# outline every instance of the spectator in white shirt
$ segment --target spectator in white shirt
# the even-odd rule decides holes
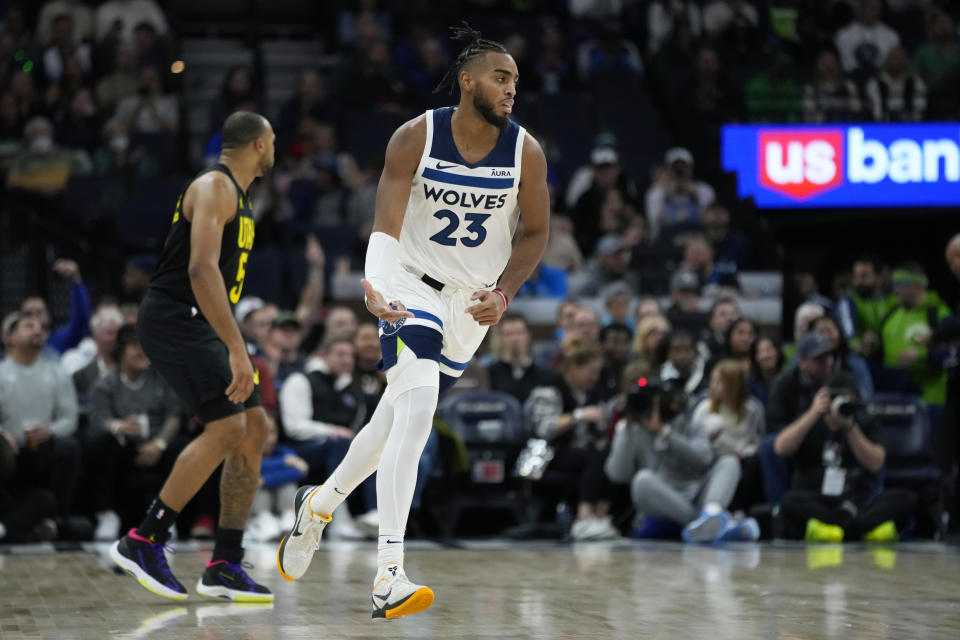
[[[302,372],[291,373],[284,382],[279,395],[280,410],[286,435],[293,441],[293,449],[310,464],[311,470],[318,471],[321,483],[333,469],[345,453],[350,441],[365,419],[365,402],[353,381],[354,359],[354,348],[350,337],[340,335],[326,338],[306,362]]]
[[[715,199],[715,192],[711,186],[693,178],[694,157],[690,151],[681,147],[675,147],[668,150],[664,159],[664,167],[658,172],[656,180],[646,193],[646,212],[651,238],[657,238],[664,228],[683,223],[694,223],[699,221],[701,210]]]
[[[91,48],[89,44],[83,43],[78,43],[74,36],[73,18],[68,14],[63,14],[54,18],[52,24],[52,38],[50,46],[45,49],[43,56],[43,66],[47,80],[51,83],[59,82],[64,73],[66,62],[70,57],[76,57],[82,67],[84,74],[89,74],[91,70]]]
[[[752,27],[756,28],[759,22],[757,10],[750,3],[743,0],[716,0],[705,7],[703,14],[704,29],[708,35],[716,35],[726,31],[728,27],[740,20],[744,21]]]
[[[835,42],[840,55],[842,66],[848,72],[859,70],[868,71],[878,69],[891,50],[900,44],[899,35],[892,29],[880,21],[882,6],[881,0],[861,0],[859,18],[836,33]]]
[[[68,15],[72,21],[72,41],[79,42],[91,38],[94,30],[94,15],[92,9],[79,0],[54,0],[45,3],[39,14],[37,26],[37,39],[42,46],[50,43],[53,35],[54,20],[61,15]]]
[[[648,48],[651,53],[656,53],[671,36],[678,20],[685,20],[689,26],[691,34],[697,38],[701,35],[703,19],[701,13],[701,8],[691,0],[655,0],[649,4],[647,19],[648,37]]]
[[[147,22],[153,26],[158,35],[164,35],[168,29],[167,23],[163,13],[153,0],[110,0],[98,8],[96,18],[97,26],[96,35],[98,42],[112,36],[122,43],[132,43],[135,27],[142,22]]]

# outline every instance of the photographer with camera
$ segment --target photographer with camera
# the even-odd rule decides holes
[[[577,505],[577,515],[569,534],[575,540],[594,540],[620,537],[609,516],[610,497],[614,489],[602,471],[609,444],[607,416],[596,388],[603,365],[603,352],[597,343],[574,340],[565,354],[562,374],[552,383],[533,389],[524,405],[524,412],[541,449],[540,458],[547,462],[546,473],[560,486],[561,500]],[[535,479],[541,477],[543,469],[529,475]]]
[[[873,380],[869,366],[865,359],[857,353],[851,350],[842,332],[838,321],[831,315],[825,315],[812,320],[807,331],[820,333],[826,337],[834,347],[834,372],[848,372],[854,381],[861,398],[868,400],[873,396],[874,390]]]
[[[687,421],[681,414],[685,401],[681,388],[670,381],[641,377],[627,397],[623,418],[617,423],[611,451],[604,466],[607,476],[615,483],[630,484],[631,497],[637,514],[670,521],[683,527],[682,536],[686,542],[712,542],[722,540],[757,540],[760,530],[752,517],[735,523],[726,508],[734,496],[740,477],[740,463],[733,454],[714,457],[708,436],[701,422]]]
[[[827,366],[822,378],[818,375],[824,366],[832,364],[832,351],[818,353],[822,336],[811,332],[801,343],[798,355],[798,367],[808,383],[802,388],[809,390],[820,384],[807,408],[778,434],[774,442],[774,451],[780,456],[791,459],[793,469],[792,487],[782,498],[780,506],[785,522],[785,536],[793,538],[803,537],[809,542],[839,542],[845,539],[861,539],[878,542],[895,541],[916,510],[916,498],[911,491],[899,489],[884,491],[877,475],[884,466],[886,451],[879,443],[879,428],[866,413],[853,379],[845,373],[830,373]],[[777,384],[773,396],[781,400],[787,384]]]

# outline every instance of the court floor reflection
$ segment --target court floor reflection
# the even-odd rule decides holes
[[[430,543],[411,543],[407,556],[407,572],[435,589],[438,598],[429,612],[394,622],[370,621],[369,588],[375,568],[375,543],[324,543],[308,574],[296,585],[277,575],[273,545],[250,548],[247,559],[256,565],[252,575],[273,587],[277,597],[273,605],[237,604],[201,599],[192,590],[210,550],[182,543],[170,564],[192,594],[186,602],[164,601],[110,570],[103,546],[90,545],[83,552],[57,553],[38,548],[0,548],[0,638],[160,638],[224,640],[312,638],[671,638],[815,640],[820,638],[871,639],[960,638],[960,597],[957,593],[960,557],[956,549],[934,544],[902,545],[896,548],[855,546],[735,545],[720,548],[632,542],[567,546],[555,544],[484,541],[444,547]]]

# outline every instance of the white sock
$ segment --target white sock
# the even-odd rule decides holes
[[[379,520],[378,567],[403,562],[403,539],[416,482],[419,459],[431,431],[434,412],[438,401],[438,389],[434,386],[422,386],[399,394],[394,401],[394,420],[377,469],[377,501]]]
[[[353,490],[376,470],[393,422],[394,414],[392,405],[384,395],[380,401],[369,423],[362,428],[353,439],[345,457],[324,484],[310,497],[310,507],[313,512],[328,517],[342,503]]]
[[[711,515],[715,515],[725,511],[720,503],[715,502],[711,502],[704,505],[703,510],[707,513]]]
[[[403,543],[404,535],[404,531],[388,531],[381,527],[378,539],[378,567],[380,571],[385,567],[394,564],[402,565],[404,560]]]

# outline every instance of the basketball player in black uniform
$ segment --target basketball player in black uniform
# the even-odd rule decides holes
[[[206,424],[203,432],[180,454],[170,474],[140,526],[131,530],[110,548],[111,559],[149,590],[170,599],[186,599],[188,590],[172,575],[163,548],[178,514],[222,462],[221,508],[213,555],[195,589],[202,595],[249,602],[272,602],[274,594],[248,577],[243,568],[242,534],[259,480],[267,417],[262,407],[258,372],[254,369],[231,308],[241,297],[247,261],[254,239],[254,220],[247,190],[255,178],[262,176],[274,166],[274,132],[266,118],[251,112],[237,112],[228,117],[222,129],[222,152],[217,165],[200,173],[180,195],[159,262],[139,311],[138,330],[141,345],[155,367],[178,394],[188,411]]]

